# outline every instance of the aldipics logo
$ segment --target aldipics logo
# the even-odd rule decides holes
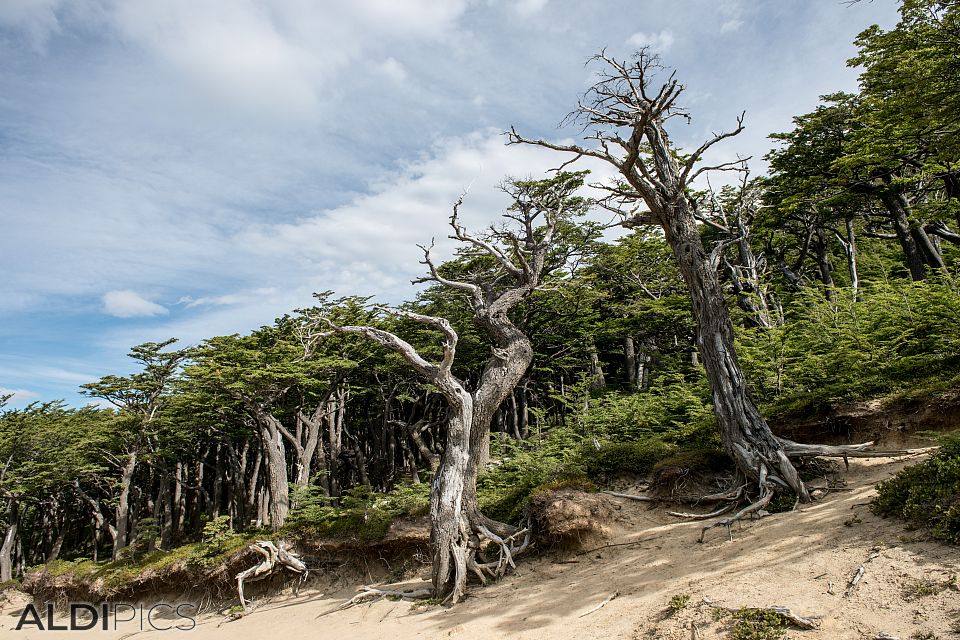
[[[83,631],[96,629],[109,630],[124,630],[189,631],[196,626],[195,616],[197,612],[197,605],[190,603],[157,603],[150,606],[106,602],[97,604],[83,602],[77,603],[69,603],[61,616],[55,616],[56,610],[53,602],[47,602],[44,616],[33,603],[28,604],[20,614],[15,630],[64,631]]]

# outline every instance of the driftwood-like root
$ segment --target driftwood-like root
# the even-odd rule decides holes
[[[700,520],[704,520],[719,516],[732,510],[736,507],[736,503],[730,503],[714,511],[702,514],[679,512],[668,512],[668,515],[681,518],[695,521]]]
[[[728,537],[732,542],[732,525],[746,517],[756,514],[759,515],[762,509],[767,506],[772,499],[774,494],[773,484],[768,481],[768,476],[766,464],[761,464],[759,472],[759,480],[760,496],[754,501],[750,503],[729,517],[717,521],[703,527],[700,535],[699,542],[703,543],[706,532],[714,528],[721,527],[726,527],[728,531]]]
[[[782,606],[775,605],[768,607],[748,607],[747,610],[762,610],[775,612],[787,620],[796,627],[803,630],[813,630],[819,627],[818,621],[819,616],[806,617],[798,615],[790,609]],[[716,604],[708,598],[704,597],[704,603],[713,608],[723,610],[732,613],[736,613],[744,609],[740,609],[727,607]]]
[[[283,541],[278,545],[270,541],[256,541],[250,548],[260,554],[264,558],[256,565],[236,575],[238,593],[241,604],[246,611],[248,603],[244,595],[244,583],[265,579],[284,567],[300,577],[295,589],[305,580],[308,574],[308,569],[301,559],[287,549],[287,545]]]
[[[755,483],[747,478],[742,472],[738,472],[731,489],[699,498],[702,503],[729,501],[730,503],[716,510],[703,514],[680,512],[669,512],[670,515],[691,520],[704,520],[719,516],[735,508],[737,504],[742,504],[751,492],[751,484],[759,488],[759,496],[751,501],[731,516],[702,527],[699,541],[703,542],[706,532],[713,528],[726,527],[732,541],[732,525],[748,516],[765,515],[764,508],[770,503],[777,488],[792,488],[794,483],[788,482],[771,472],[766,463],[761,462]],[[783,448],[783,453],[789,458],[839,457],[849,466],[848,458],[901,457],[926,454],[938,447],[895,450],[869,450],[874,442],[869,442],[851,445],[835,445],[803,444],[777,437]],[[620,493],[620,497],[636,499],[645,499]],[[807,487],[801,482],[802,488],[806,491]],[[798,493],[798,504],[801,497]]]
[[[486,522],[477,522],[473,523],[474,533],[471,539],[472,548],[467,558],[467,568],[479,578],[482,584],[486,584],[487,578],[498,579],[502,577],[511,569],[516,569],[514,557],[525,551],[530,545],[532,541],[532,534],[529,520],[527,526],[503,537],[494,532],[488,527]],[[481,548],[483,538],[495,547],[498,555],[497,559],[488,561],[483,557]]]

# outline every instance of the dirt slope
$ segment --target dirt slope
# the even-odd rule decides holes
[[[933,632],[943,639],[954,637],[949,628],[960,620],[960,594],[944,586],[960,569],[959,549],[924,540],[898,523],[875,518],[866,506],[874,492],[873,485],[903,467],[903,461],[850,462],[849,489],[793,513],[776,515],[734,529],[732,543],[722,529],[711,530],[704,544],[698,544],[699,524],[683,523],[641,503],[615,499],[620,508],[607,537],[588,547],[639,541],[636,545],[613,546],[579,555],[550,555],[521,563],[519,572],[490,587],[473,589],[469,600],[451,609],[414,606],[406,602],[381,601],[318,617],[353,595],[349,588],[326,594],[311,589],[261,602],[250,615],[225,625],[223,616],[208,614],[185,636],[193,640],[228,638],[236,640],[333,638],[406,640],[416,638],[514,638],[544,640],[631,638],[728,638],[728,622],[714,622],[711,607],[703,603],[704,597],[726,607],[783,605],[804,616],[820,616],[818,631],[789,631],[790,638],[816,640],[865,639],[883,632],[905,640],[917,632]],[[77,636],[77,632],[9,632],[16,620],[7,611],[0,615],[0,637],[48,639]],[[689,594],[691,603],[675,616],[666,616],[667,602],[676,594]],[[861,563],[866,568],[861,583],[848,597],[843,596],[848,580]],[[115,632],[86,632],[92,636],[110,638],[130,637],[134,627]],[[141,632],[131,637],[164,637],[156,632]],[[619,594],[599,609],[589,612],[615,593]],[[917,588],[925,580],[935,588]]]

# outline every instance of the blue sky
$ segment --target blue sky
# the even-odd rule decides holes
[[[505,175],[538,175],[558,162],[545,150],[504,146],[500,133],[514,124],[524,135],[563,139],[576,133],[556,126],[591,80],[583,61],[602,46],[622,57],[643,44],[657,49],[684,84],[693,122],[672,131],[680,144],[694,145],[747,110],[747,131],[718,150],[716,158],[764,154],[767,133],[788,129],[792,116],[813,108],[820,94],[856,87],[856,71],[845,67],[856,34],[870,24],[892,25],[897,15],[894,0],[847,4],[834,0],[639,0],[589,3],[560,0],[23,0],[1,0],[0,5],[0,358],[0,388],[16,392],[13,404],[59,398],[81,405],[78,385],[108,373],[127,373],[126,349],[143,341],[178,337],[190,345],[212,335],[247,331],[311,300],[312,291],[373,295],[394,303],[413,295],[409,280],[420,273],[416,245],[436,236],[442,254],[449,205],[469,187],[464,216],[474,227],[494,222],[505,202],[494,187]]]

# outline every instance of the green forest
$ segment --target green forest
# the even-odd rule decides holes
[[[270,325],[185,346],[173,337],[132,347],[127,376],[108,375],[82,386],[92,403],[80,409],[55,399],[0,410],[0,582],[20,581],[36,570],[126,581],[147,568],[188,558],[199,570],[261,538],[378,540],[400,518],[428,518],[433,595],[439,603],[462,600],[468,584],[506,575],[544,533],[531,506],[541,492],[564,488],[593,493],[624,474],[650,478],[650,494],[726,526],[761,512],[786,511],[814,499],[805,482],[818,457],[845,458],[864,454],[863,445],[826,432],[828,441],[786,438],[789,426],[861,400],[888,404],[931,397],[955,413],[960,373],[960,5],[952,0],[903,0],[895,28],[867,27],[855,41],[859,91],[824,95],[815,110],[794,116],[792,130],[771,132],[767,157],[713,162],[717,148],[731,158],[749,114],[695,148],[676,147],[670,133],[696,116],[668,62],[645,48],[623,59],[603,50],[587,65],[597,81],[580,99],[571,89],[567,121],[580,136],[570,145],[529,138],[520,130],[505,132],[504,143],[553,149],[559,169],[544,176],[505,176],[502,187],[512,204],[479,229],[465,227],[458,214],[471,195],[437,215],[437,233],[447,233],[459,246],[453,259],[435,262],[425,230],[422,277],[402,305],[385,307],[367,298],[318,291],[310,308],[293,309]],[[903,519],[948,543],[960,543],[960,440],[942,433],[940,453],[883,484],[874,511]],[[605,164],[615,177],[603,181],[577,164],[583,157]],[[710,477],[712,486],[682,483],[685,477]],[[611,241],[606,219],[627,230]]]

